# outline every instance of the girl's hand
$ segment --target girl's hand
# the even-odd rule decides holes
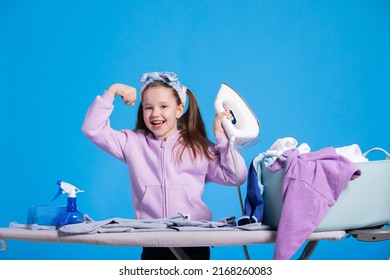
[[[216,137],[224,133],[225,133],[225,131],[222,125],[222,120],[225,116],[226,117],[230,120],[233,120],[233,118],[229,111],[225,110],[226,111],[216,114],[214,121],[213,128],[215,138]]]
[[[128,105],[135,106],[136,94],[136,89],[133,87],[123,84],[117,83],[110,86],[106,93],[112,95],[113,97],[118,96],[120,96],[126,105]]]

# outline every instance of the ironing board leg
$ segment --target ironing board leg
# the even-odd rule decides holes
[[[169,249],[171,250],[171,251],[175,256],[178,260],[190,260],[189,256],[185,253],[183,249],[181,248],[170,247]]]
[[[318,240],[314,241],[309,241],[305,247],[300,257],[299,256],[299,260],[305,260],[309,259],[309,258],[315,249],[319,242]]]
[[[0,251],[6,250],[7,246],[5,239],[0,239],[0,243],[1,247],[0,245]]]

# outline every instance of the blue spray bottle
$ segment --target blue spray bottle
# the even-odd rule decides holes
[[[72,224],[84,222],[84,214],[77,210],[76,197],[76,193],[83,192],[85,191],[81,190],[74,186],[70,184],[60,180],[58,180],[56,185],[59,185],[59,189],[57,193],[53,198],[52,201],[56,199],[60,196],[65,193],[68,193],[67,204],[67,208],[65,212],[61,213],[60,218],[60,223],[59,221],[60,226],[63,226],[68,224]]]

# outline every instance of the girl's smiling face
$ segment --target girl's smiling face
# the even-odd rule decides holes
[[[144,121],[148,129],[152,132],[157,136],[165,139],[171,135],[178,131],[177,124],[177,119],[181,117],[184,109],[184,104],[179,104],[178,106],[178,101],[172,89],[160,86],[156,87],[152,87],[145,90],[142,94],[143,116]]]

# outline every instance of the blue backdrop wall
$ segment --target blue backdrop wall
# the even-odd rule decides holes
[[[139,77],[145,71],[176,71],[181,79],[197,96],[210,137],[212,137],[213,101],[221,83],[226,82],[238,90],[256,113],[262,125],[259,144],[242,153],[248,163],[259,153],[265,151],[278,138],[290,136],[307,143],[315,150],[329,146],[338,147],[355,143],[364,151],[377,146],[389,150],[390,56],[390,6],[388,1],[265,1],[261,0],[219,1],[144,1],[0,1],[0,32],[1,146],[1,181],[0,226],[6,228],[11,221],[25,222],[28,208],[33,204],[49,204],[56,191],[56,181],[60,178],[85,190],[78,198],[79,209],[95,219],[115,217],[133,218],[128,172],[126,166],[94,146],[81,132],[81,125],[89,104],[113,82],[123,82],[139,88]],[[8,250],[0,252],[0,259],[139,259],[140,248],[53,244],[8,241]],[[321,242],[311,259],[387,259],[390,253],[390,242],[364,243],[351,238],[338,242]],[[230,215],[241,216],[236,189],[210,184],[206,188],[204,199],[213,211],[215,219]],[[116,128],[134,127],[136,110],[117,101],[111,124]],[[244,259],[241,246],[212,248],[212,259]],[[252,259],[272,259],[273,245],[248,246]],[[64,196],[55,203],[64,204],[66,200]]]

